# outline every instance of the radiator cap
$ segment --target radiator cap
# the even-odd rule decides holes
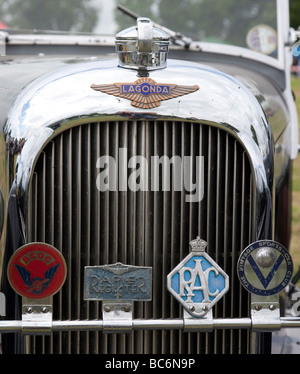
[[[120,67],[129,69],[138,70],[140,76],[148,76],[148,71],[166,68],[167,63],[167,59],[170,37],[167,33],[153,26],[153,24],[149,18],[137,18],[137,26],[131,27],[122,31],[116,35],[116,51],[118,54]]]

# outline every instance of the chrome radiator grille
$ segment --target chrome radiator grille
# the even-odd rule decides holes
[[[83,278],[84,266],[121,262],[125,264],[153,266],[153,300],[149,302],[135,302],[134,318],[182,318],[182,308],[166,289],[167,274],[188,254],[190,240],[199,236],[208,242],[208,252],[230,277],[230,289],[223,299],[214,307],[214,317],[244,317],[248,315],[249,305],[248,294],[241,287],[236,275],[236,262],[240,252],[254,237],[254,197],[253,178],[247,156],[242,147],[229,133],[215,127],[197,123],[174,121],[132,121],[90,123],[69,129],[56,136],[45,148],[36,165],[30,187],[28,221],[28,240],[48,242],[63,252],[68,266],[68,277],[62,290],[54,296],[54,320],[86,320],[101,319],[101,302],[83,301]],[[129,334],[104,334],[100,332],[54,332],[51,337],[30,337],[28,351],[35,353],[225,353],[247,353],[249,349],[249,334],[247,330],[220,330],[209,333],[190,333],[166,331],[136,331]],[[141,155],[150,162],[151,156],[191,156],[202,155],[204,162],[204,194],[200,202],[186,203],[185,191],[165,191],[160,184],[159,191],[118,191],[99,192],[95,182],[101,170],[96,168],[98,157],[109,154],[117,163],[125,161],[118,159],[120,147],[127,149],[127,157]],[[148,177],[150,186],[151,173],[149,169]]]

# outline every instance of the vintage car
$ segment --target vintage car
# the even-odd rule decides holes
[[[213,24],[221,26],[219,38],[212,39],[209,29],[201,31],[198,41],[120,7],[132,17],[132,26],[118,33],[116,37],[52,32],[22,32],[6,29],[1,32],[0,110],[1,114],[0,210],[1,232],[0,260],[2,317],[0,323],[2,353],[264,353],[272,351],[272,332],[300,325],[298,317],[284,316],[284,297],[293,269],[290,249],[292,166],[298,152],[297,116],[290,83],[293,38],[289,26],[288,0],[240,1],[224,19],[216,16]],[[204,2],[206,15],[210,4],[225,6],[222,1]],[[199,21],[192,24],[194,28],[206,26]],[[187,7],[196,2],[183,1]]]

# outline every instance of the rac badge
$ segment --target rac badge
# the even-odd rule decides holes
[[[293,264],[291,256],[283,246],[277,242],[270,240],[261,240],[253,243],[246,247],[239,257],[237,265],[237,271],[241,284],[251,293],[262,296],[268,296],[280,293],[288,284],[292,276],[293,270]]]
[[[115,96],[131,100],[131,105],[138,108],[145,109],[150,109],[159,107],[161,101],[175,98],[181,96],[186,95],[199,90],[199,86],[195,85],[193,86],[189,86],[170,84],[157,83],[150,78],[145,77],[139,79],[132,83],[122,83],[104,84],[100,85],[92,84],[91,89]]]
[[[229,288],[229,277],[220,267],[205,251],[207,243],[198,237],[190,243],[190,254],[172,270],[167,277],[167,286],[170,293],[179,301],[189,314],[195,317],[203,317],[225,294]]]
[[[54,295],[62,286],[66,278],[67,270],[65,261],[61,253],[55,248],[48,244],[42,243],[30,243],[21,247],[14,253],[10,259],[7,272],[9,281],[15,292],[22,296],[33,299],[38,299],[48,297]]]

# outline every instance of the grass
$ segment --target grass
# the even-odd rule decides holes
[[[293,259],[295,271],[300,264],[300,155],[294,160],[293,167],[293,188],[292,197],[293,201],[292,206],[292,234],[291,238],[290,251]],[[292,77],[292,88],[295,94],[296,98],[296,105],[298,113],[299,121],[300,125],[300,78]],[[298,134],[300,135],[300,130]],[[300,142],[300,136],[299,140]]]

